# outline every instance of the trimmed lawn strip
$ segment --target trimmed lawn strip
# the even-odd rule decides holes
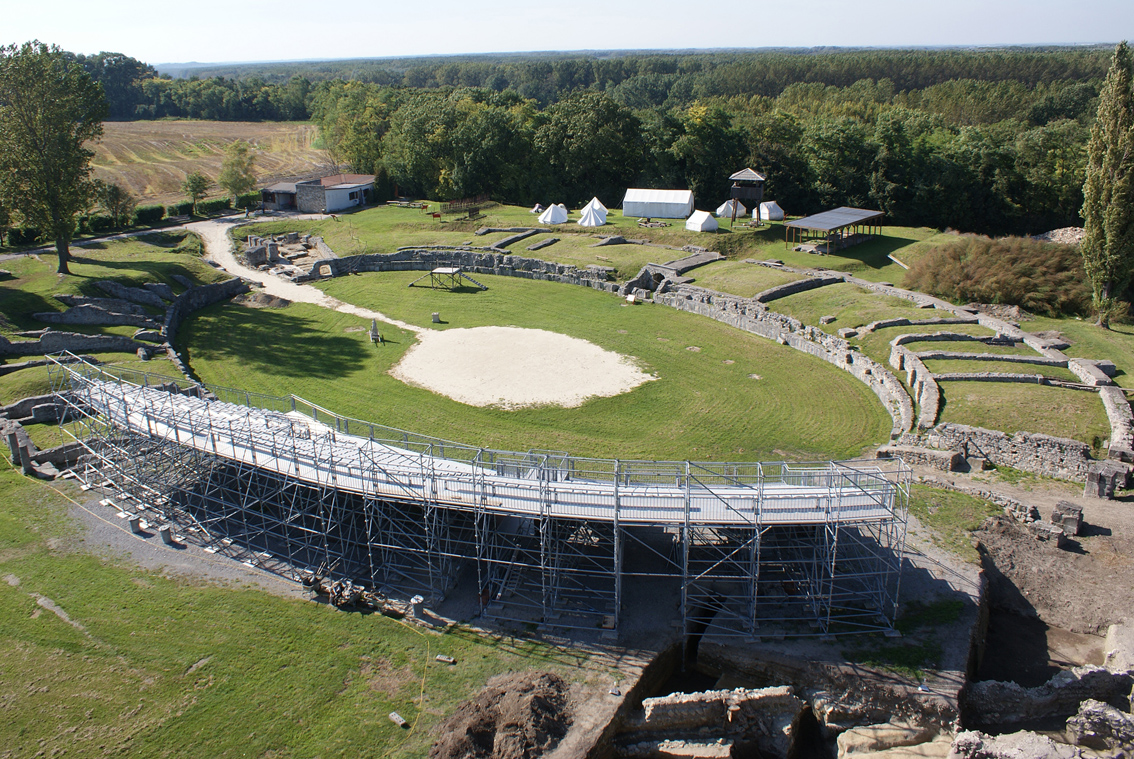
[[[1059,331],[1071,345],[1062,352],[1072,357],[1112,360],[1120,371],[1114,379],[1115,383],[1126,388],[1134,388],[1134,325],[1114,323],[1109,331],[1100,329],[1090,320],[1082,320],[1073,318],[1055,319],[1043,317],[1036,317],[1030,321],[1021,323],[1021,328],[1032,332],[1047,331]]]
[[[1071,382],[1082,382],[1079,378],[1067,368],[1022,363],[966,360],[937,360],[924,362],[930,372],[935,374],[948,373],[961,373],[986,372],[1039,375],[1050,378],[1064,380]]]
[[[801,275],[768,267],[727,260],[711,263],[693,270],[687,275],[694,277],[696,286],[743,297],[750,298],[767,289],[802,279]]]
[[[521,451],[533,448],[567,451],[575,455],[625,459],[722,460],[849,458],[886,439],[891,421],[874,395],[852,377],[812,357],[705,318],[654,305],[629,306],[621,299],[575,286],[487,276],[488,291],[454,292],[406,287],[414,271],[352,276],[321,282],[320,287],[336,298],[431,328],[430,313],[441,312],[443,328],[510,325],[547,330],[578,337],[637,360],[643,368],[661,378],[617,397],[594,399],[575,409],[553,407],[510,410],[471,407],[398,381],[386,374],[415,339],[411,334],[383,325],[384,346],[372,346],[361,328],[369,325],[362,319],[299,303],[280,310],[219,305],[198,312],[179,332],[195,371],[207,382],[276,395],[294,393],[347,416],[480,446]]]
[[[1097,452],[1104,440],[1109,440],[1110,429],[1103,405],[1097,393],[1021,383],[975,382],[941,382],[942,395],[944,400],[939,420],[1001,431],[1009,434],[1024,431],[1074,439],[1088,444]]]
[[[1000,355],[1026,355],[1037,356],[1042,355],[1020,341],[1013,346],[1005,345],[991,345],[974,341],[920,341],[905,344],[904,347],[915,353],[929,351],[960,352],[969,353],[984,353]],[[933,331],[948,331],[944,329]]]
[[[878,295],[851,283],[838,283],[796,294],[768,303],[770,310],[789,315],[810,326],[820,326],[819,321],[822,316],[834,316],[836,320],[822,329],[833,334],[843,327],[855,327],[886,318],[918,318],[927,310],[917,308],[911,301]]]
[[[132,567],[123,559],[84,554],[65,500],[45,485],[20,476],[3,464],[0,473],[0,575],[17,577],[20,584],[0,583],[0,681],[6,684],[5,720],[0,721],[0,745],[20,753],[126,754],[143,757],[169,756],[170,747],[192,747],[193,755],[223,757],[254,755],[416,757],[427,754],[436,724],[495,673],[548,668],[573,681],[588,681],[600,674],[584,652],[512,637],[481,637],[460,626],[445,634],[424,631],[377,614],[346,613],[309,601],[277,597],[258,590],[216,585]],[[83,632],[35,603],[37,594],[52,600]],[[410,731],[394,726],[386,716],[395,710],[412,723]],[[437,653],[455,657],[456,667],[435,662]],[[73,545],[81,550],[55,549],[57,545]]]

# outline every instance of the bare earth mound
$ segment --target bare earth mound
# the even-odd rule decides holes
[[[568,700],[568,685],[556,675],[544,672],[527,672],[494,677],[477,696],[459,706],[454,714],[437,729],[441,736],[431,749],[429,759],[535,759],[554,747],[566,733],[571,721]]]
[[[626,392],[654,378],[638,369],[630,359],[583,340],[547,331],[512,327],[478,327],[478,328],[420,332],[418,344],[411,348],[391,373],[401,381],[433,391],[473,406],[498,406],[506,408],[546,405],[576,407],[593,397],[608,397]]]

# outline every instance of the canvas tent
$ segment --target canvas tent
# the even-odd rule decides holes
[[[736,217],[741,218],[747,215],[747,208],[737,200],[731,198],[716,209],[716,217],[733,219],[733,209],[735,205]]]
[[[551,205],[538,217],[538,221],[543,224],[555,224],[566,223],[568,216],[566,210],[562,205]]]
[[[627,189],[623,202],[623,216],[630,217],[671,218],[686,218],[694,211],[694,202],[693,193],[688,190],[667,190],[635,189]]]
[[[784,213],[781,207],[774,201],[769,201],[763,202],[758,206],[759,219],[781,221],[784,219]],[[754,216],[756,212],[754,208]]]
[[[604,214],[609,210],[601,203],[597,197],[593,197],[586,205],[583,210],[587,208],[592,207]]]
[[[699,232],[706,232],[719,230],[718,224],[716,219],[707,211],[694,211],[690,217],[686,220],[685,226],[687,230]]]
[[[581,217],[577,223],[579,226],[588,227],[594,227],[603,226],[606,222],[606,214],[605,210],[600,211],[589,205],[583,209]]]

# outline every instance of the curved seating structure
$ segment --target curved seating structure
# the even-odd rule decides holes
[[[421,594],[438,603],[463,574],[474,570],[482,611],[499,618],[569,627],[618,627],[627,583],[669,581],[675,590],[676,611],[688,625],[699,615],[721,631],[745,634],[872,631],[891,628],[902,549],[909,474],[901,463],[884,460],[811,464],[626,461],[572,457],[564,453],[493,451],[409,433],[337,415],[295,396],[275,398],[220,388],[182,387],[163,378],[107,372],[69,356],[52,367],[54,389],[82,421],[87,481],[112,485],[122,501],[179,526],[208,547],[285,574],[323,567],[397,594]]]

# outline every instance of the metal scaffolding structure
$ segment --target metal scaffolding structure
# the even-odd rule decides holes
[[[911,471],[899,461],[784,463],[643,462],[580,458],[550,451],[510,452],[478,448],[343,417],[295,396],[275,397],[102,368],[63,353],[49,365],[53,388],[71,420],[65,427],[87,450],[75,471],[86,487],[106,489],[123,515],[141,515],[154,524],[174,523],[182,535],[210,550],[291,578],[320,568],[397,597],[418,595],[439,604],[460,577],[475,576],[482,613],[500,621],[616,631],[632,594],[659,587],[672,602],[654,605],[653,615],[675,614],[687,630],[723,635],[820,635],[891,630],[895,616]]]

